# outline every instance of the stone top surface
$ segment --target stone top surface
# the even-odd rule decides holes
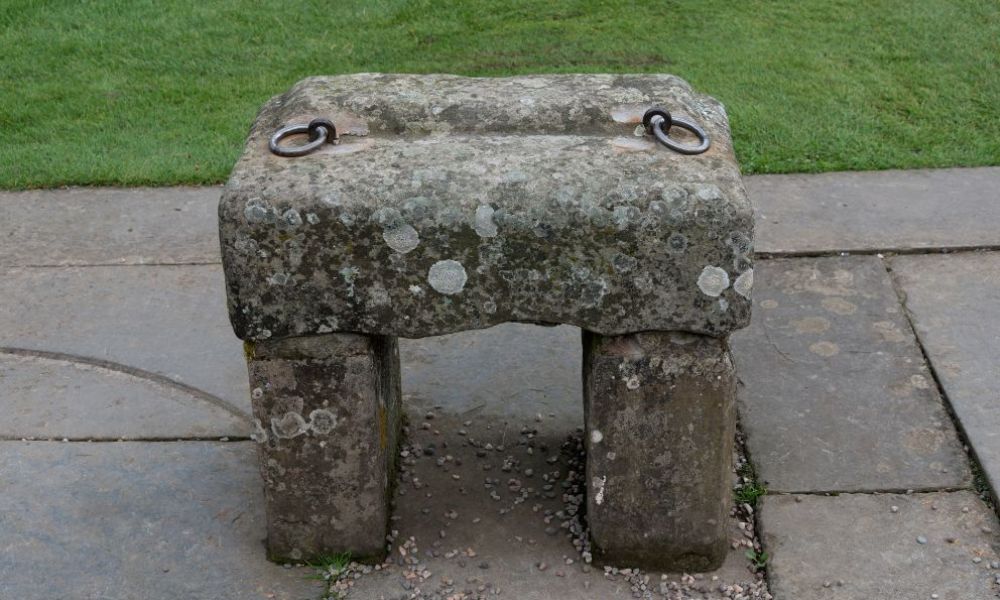
[[[752,277],[752,213],[732,150],[725,110],[715,99],[694,93],[684,81],[669,75],[559,75],[504,78],[365,74],[305,79],[263,106],[220,202],[220,227],[231,318],[237,335],[250,340],[341,331],[421,337],[515,321],[574,324],[604,334],[670,329],[721,336],[748,323]],[[699,156],[680,155],[659,145],[637,127],[645,110],[656,105],[696,120],[710,133],[713,147]],[[336,124],[342,140],[301,158],[282,158],[269,153],[267,140],[279,127],[326,116]]]

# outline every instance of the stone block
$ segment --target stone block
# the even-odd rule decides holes
[[[583,336],[584,354],[585,437],[587,446],[587,515],[596,556],[617,564],[668,570],[710,570],[722,564],[728,548],[726,525],[732,500],[732,458],[735,429],[736,379],[726,340],[682,333],[650,332],[610,338],[586,331]]]
[[[257,441],[266,502],[268,553],[273,560],[304,560],[347,551],[357,560],[381,558],[385,552],[390,496],[400,424],[400,392],[398,346],[395,338],[349,334],[291,338],[247,346],[254,420],[253,440]]]
[[[220,227],[231,317],[237,336],[251,341],[341,331],[409,337],[437,335],[513,321],[574,324],[607,335],[649,330],[683,330],[719,336],[748,323],[752,277],[752,214],[732,148],[725,111],[715,99],[696,93],[682,80],[668,75],[554,75],[505,78],[364,74],[306,79],[264,105],[220,201]],[[638,125],[645,110],[658,104],[700,122],[712,138],[712,147],[702,155],[682,155],[660,145]],[[337,124],[341,141],[303,157],[283,158],[270,153],[267,140],[278,128],[323,116]]]

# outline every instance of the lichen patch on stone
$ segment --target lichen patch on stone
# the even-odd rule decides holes
[[[482,205],[477,208],[475,216],[475,231],[481,237],[487,238],[496,236],[498,231],[497,226],[494,220],[494,215],[495,211],[493,207],[488,205]]]
[[[718,297],[724,290],[728,288],[730,283],[728,274],[725,270],[715,266],[709,265],[704,268],[698,277],[697,284],[699,288],[704,294],[714,297]]]
[[[737,277],[733,285],[734,291],[744,297],[749,299],[751,296],[751,289],[752,291],[754,273],[752,268],[746,270]]]
[[[417,231],[409,224],[404,223],[393,227],[385,229],[382,236],[385,242],[394,250],[402,254],[406,254],[416,248],[419,244],[419,236]]]
[[[465,270],[461,263],[451,259],[439,261],[430,268],[428,275],[428,282],[432,288],[442,294],[449,295],[457,294],[462,291],[467,280],[467,275]]]

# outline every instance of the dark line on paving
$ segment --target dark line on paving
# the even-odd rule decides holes
[[[250,415],[232,405],[227,401],[219,397],[189,385],[156,373],[110,361],[66,353],[9,347],[0,347],[0,353],[20,356],[44,358],[88,365],[126,374],[158,384],[162,386],[182,391],[191,396],[220,408],[241,419],[248,420]]]
[[[907,304],[907,296],[894,271],[890,260],[883,258],[882,263],[888,274],[892,285],[902,309],[908,325],[931,375],[944,407],[957,433],[969,460],[970,469],[973,475],[973,484],[972,488],[981,494],[980,490],[976,489],[975,480],[978,474],[983,474],[982,463],[961,422],[957,415],[949,397],[944,388],[940,375],[925,346],[924,341],[921,337],[915,325],[914,318]],[[986,491],[992,510],[1000,516],[997,509],[1000,505],[997,501],[997,492],[987,477]]]
[[[888,488],[873,490],[820,490],[798,491],[768,491],[766,496],[797,495],[822,496],[828,496],[833,497],[841,495],[880,495],[887,494],[906,495],[932,493],[951,493],[965,491],[975,491],[974,486],[964,486],[928,487],[906,488]]]
[[[780,258],[820,258],[846,255],[857,256],[870,256],[877,255],[900,256],[974,253],[1000,251],[1000,244],[996,245],[966,246],[945,246],[925,248],[898,248],[823,250],[785,251],[775,251],[769,252],[759,251],[754,254],[756,259],[766,260]]]

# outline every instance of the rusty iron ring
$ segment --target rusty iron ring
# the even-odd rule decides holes
[[[647,133],[652,133],[660,143],[679,153],[690,155],[704,153],[710,146],[710,141],[707,133],[695,122],[684,117],[674,116],[661,107],[653,107],[645,112],[642,121]],[[669,137],[669,130],[673,125],[689,131],[699,138],[699,144],[695,146],[682,144]]]
[[[295,157],[307,155],[326,143],[336,144],[338,140],[337,132],[333,123],[327,119],[317,118],[306,124],[294,124],[279,129],[269,140],[269,150],[276,155],[286,157]],[[286,137],[298,134],[309,134],[309,142],[296,146],[283,146],[279,143]]]

